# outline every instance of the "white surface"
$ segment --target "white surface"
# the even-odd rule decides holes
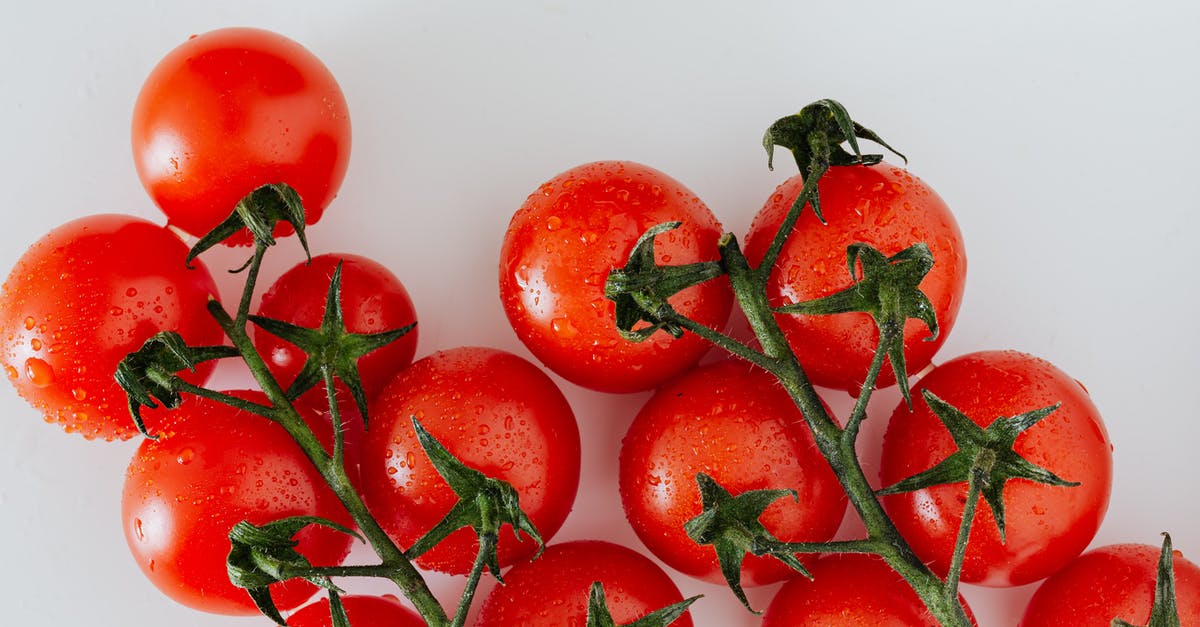
[[[734,233],[743,234],[754,212],[790,170],[768,172],[758,138],[768,123],[817,98],[834,97],[911,158],[910,169],[937,189],[958,215],[971,258],[965,305],[941,358],[981,349],[1014,348],[1046,357],[1086,384],[1104,414],[1115,448],[1115,484],[1110,512],[1096,542],[1156,542],[1164,529],[1193,560],[1200,556],[1200,502],[1195,485],[1200,434],[1194,392],[1200,336],[1195,320],[1198,214],[1193,152],[1200,143],[1199,4],[1190,2],[1092,3],[906,3],[905,7],[786,2],[730,4],[625,2],[591,3],[542,0],[524,3],[383,2],[345,6],[313,1],[281,3],[19,3],[0,19],[0,172],[9,216],[0,232],[0,267],[5,273],[29,243],[62,222],[86,213],[118,211],[161,219],[137,182],[130,155],[127,123],[139,85],[158,59],[190,34],[232,24],[271,28],[302,42],[327,63],[347,93],[354,127],[354,151],[341,195],[310,235],[315,252],[346,250],[386,262],[407,284],[422,316],[421,354],[462,344],[484,344],[528,355],[507,326],[497,296],[495,267],[502,232],[513,211],[538,184],[570,166],[597,159],[630,159],[652,164],[691,186]],[[0,622],[11,625],[201,626],[268,623],[201,615],[165,600],[146,582],[127,553],[119,523],[119,490],[133,444],[90,443],[47,425],[6,387],[0,394],[4,420],[0,444]],[[605,536],[641,549],[617,510],[615,448],[644,395],[603,396],[563,383],[585,435],[584,482],[576,509],[556,540]],[[697,605],[698,627],[758,625],[724,590],[677,577],[683,591],[709,595]],[[984,626],[1014,624],[1032,588],[1007,591],[965,589]],[[295,250],[274,255],[264,282],[293,263]],[[887,415],[895,394],[882,394],[873,416]],[[435,579],[447,599],[461,582]],[[836,410],[850,406],[846,395],[829,395]],[[762,606],[774,588],[752,593]],[[367,219],[386,225],[354,232]]]

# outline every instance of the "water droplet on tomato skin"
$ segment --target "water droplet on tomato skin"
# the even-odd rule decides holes
[[[194,451],[189,448],[185,448],[179,452],[176,459],[177,463],[182,465],[186,465],[190,463],[194,458]]]
[[[25,372],[26,376],[34,386],[41,387],[46,387],[53,384],[55,380],[55,374],[51,365],[40,359],[31,357],[26,360],[25,364]]]
[[[135,535],[138,541],[144,541],[145,539],[142,520],[139,518],[135,518],[134,523],[134,529]]]
[[[26,330],[32,330],[35,326],[35,321],[33,317],[26,317],[24,320],[24,326]]]

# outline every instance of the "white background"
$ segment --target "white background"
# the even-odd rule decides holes
[[[496,264],[502,233],[513,211],[537,185],[566,168],[597,159],[634,159],[664,170],[694,189],[734,233],[743,234],[754,212],[790,170],[768,172],[759,139],[766,124],[818,98],[833,97],[910,157],[910,169],[937,189],[957,214],[970,255],[967,293],[958,323],[939,359],[980,349],[1015,348],[1047,358],[1086,384],[1104,415],[1115,447],[1115,483],[1110,511],[1095,543],[1158,543],[1160,531],[1171,530],[1184,553],[1200,557],[1200,501],[1197,487],[1200,414],[1194,407],[1199,350],[1196,235],[1200,212],[1194,151],[1200,143],[1200,4],[1189,2],[878,3],[542,2],[399,2],[354,4],[296,1],[271,6],[244,2],[11,3],[0,20],[0,167],[6,219],[0,231],[0,269],[6,273],[27,245],[56,225],[89,212],[126,212],[161,221],[137,180],[130,158],[128,120],[141,81],[160,57],[191,34],[234,24],[275,29],[303,43],[323,59],[344,87],[354,126],[353,156],[340,196],[309,236],[315,252],[351,251],[384,261],[407,284],[422,316],[420,353],[477,343],[528,355],[507,326],[497,297]],[[136,442],[104,444],[62,434],[6,389],[0,397],[0,621],[10,625],[265,625],[267,621],[204,616],[165,600],[144,580],[124,546],[119,517],[120,482]],[[617,508],[615,453],[625,428],[647,395],[603,396],[562,383],[577,412],[584,439],[584,481],[579,502],[556,540],[603,537],[641,548]],[[723,589],[676,576],[683,591],[709,595],[696,605],[699,627],[758,625]],[[1015,624],[1032,587],[1006,591],[965,589],[984,626]],[[287,246],[268,263],[267,282],[297,259]],[[872,416],[889,414],[896,394],[882,393]],[[240,261],[240,254],[212,260],[215,273]],[[446,600],[461,583],[435,578]],[[835,410],[850,406],[845,394],[828,395]],[[770,598],[770,587],[752,593],[760,607]]]

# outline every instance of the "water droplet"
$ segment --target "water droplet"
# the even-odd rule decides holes
[[[406,467],[411,469],[415,467],[415,455],[410,451],[406,454],[405,459]]]
[[[109,310],[110,315],[114,316],[121,316],[124,311],[121,307],[115,306]]]
[[[549,216],[546,221],[546,228],[551,231],[556,230],[562,226],[562,220],[557,216]]]
[[[552,328],[557,336],[564,338],[570,338],[575,336],[579,333],[567,317],[566,317],[552,319]]]
[[[189,464],[193,460],[194,456],[194,451],[189,448],[185,448],[180,451],[176,459],[177,463],[184,465]]]
[[[55,374],[51,365],[41,359],[35,358],[28,358],[25,363],[25,374],[33,385],[40,387],[45,387],[53,384],[55,378]]]
[[[151,559],[148,563],[148,568],[150,571],[154,571],[156,566],[156,564],[155,560]]]
[[[127,289],[125,293],[127,297],[133,297],[137,295],[137,289],[133,287],[131,287]]]
[[[14,379],[18,378],[19,374],[16,368],[15,368],[10,365],[5,365],[4,369],[9,379]]]
[[[71,392],[73,398],[78,401],[84,401],[87,397],[87,391],[82,388],[74,388]]]
[[[36,323],[33,317],[26,317],[24,320],[24,325],[26,330],[32,330]]]
[[[144,541],[145,539],[142,520],[139,518],[135,518],[134,523],[134,530],[137,540]]]
[[[30,342],[30,346],[32,350],[36,351],[40,351],[42,349],[43,345],[42,341],[37,338],[33,338]]]

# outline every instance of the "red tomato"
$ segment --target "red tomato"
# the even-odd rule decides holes
[[[291,516],[320,516],[350,527],[352,523],[339,501],[283,428],[262,418],[207,400],[188,396],[181,408],[162,418],[167,427],[159,441],[143,440],[129,467],[124,486],[122,510],[126,540],[142,572],[167,596],[192,608],[217,614],[250,615],[259,613],[246,591],[230,584],[225,561],[230,548],[229,530],[242,519],[258,525]],[[352,537],[327,529],[309,527],[298,534],[298,551],[315,564],[338,565],[348,554]],[[271,594],[280,609],[293,609],[314,594],[316,587],[300,580],[273,585]],[[265,404],[265,397],[258,392],[234,392],[238,396]]]
[[[135,103],[132,127],[134,161],[142,184],[172,224],[197,237],[205,234],[231,214],[239,200],[263,184],[286,183],[297,190],[305,206],[307,224],[316,222],[338,191],[348,164],[351,132],[347,106],[341,90],[331,73],[316,57],[298,43],[269,31],[247,28],[227,28],[192,37],[166,55],[150,73]]]
[[[760,518],[765,528],[783,541],[826,541],[835,534],[843,518],[848,499],[828,464],[818,450],[799,410],[770,374],[744,362],[729,360],[694,369],[661,389],[648,401],[630,426],[620,453],[620,489],[626,515],[638,536],[656,556],[670,566],[689,575],[720,583],[724,582],[713,546],[699,546],[684,532],[683,524],[703,511],[695,477],[700,471],[708,474],[733,494],[759,489],[793,489],[799,491],[799,503],[787,496],[773,503]],[[747,556],[742,566],[743,585],[761,585],[785,579],[795,572],[773,557]]]
[[[309,328],[318,328],[322,322],[331,277],[338,264],[342,261],[341,304],[346,329],[353,333],[378,333],[403,327],[417,321],[414,306],[404,286],[387,268],[365,257],[346,254],[326,254],[311,258],[311,263],[301,263],[284,273],[263,295],[257,314]],[[415,328],[394,342],[367,354],[357,362],[364,391],[368,399],[377,394],[394,374],[411,363],[417,344],[417,329]],[[261,329],[254,328],[254,343],[275,376],[285,387],[293,381],[307,359],[305,353],[293,344]],[[324,386],[318,385],[318,395],[324,400]]]
[[[1123,544],[1103,547],[1083,554],[1042,584],[1032,598],[1020,623],[1020,627],[1047,627],[1064,625],[1108,627],[1116,617],[1137,625],[1147,625],[1153,605],[1160,548],[1145,545]],[[1200,568],[1177,552],[1173,556],[1177,607],[1182,625],[1200,625]]]
[[[662,332],[641,343],[628,342],[617,333],[613,303],[604,297],[605,282],[611,269],[624,266],[637,239],[652,226],[671,221],[683,221],[681,228],[655,237],[656,257],[659,264],[677,265],[717,259],[721,226],[710,211],[689,189],[657,170],[632,162],[592,162],[557,175],[534,192],[512,218],[504,240],[499,267],[501,297],[508,319],[522,342],[551,370],[579,385],[603,391],[622,392],[650,389],[693,366],[710,346],[692,333],[677,340]],[[669,301],[678,312],[712,328],[723,328],[733,300],[725,278],[683,290]]]
[[[418,442],[410,420],[414,416],[447,449],[468,466],[511,484],[520,496],[521,506],[547,542],[563,523],[573,503],[580,475],[580,437],[572,410],[554,382],[534,365],[512,354],[488,348],[459,348],[439,352],[417,361],[397,375],[375,399],[361,467],[364,499],[389,535],[402,546],[409,546],[444,517],[457,500],[452,490],[437,473]],[[426,568],[457,574],[469,572],[478,547],[475,531],[461,528],[416,561]],[[501,566],[532,556],[538,545],[524,536],[518,543],[507,526],[500,534],[498,551]]]
[[[964,287],[967,263],[961,234],[951,212],[938,195],[921,180],[901,168],[883,164],[875,166],[834,166],[818,182],[822,214],[829,224],[821,225],[811,207],[806,207],[782,251],[768,283],[768,295],[773,306],[815,299],[837,292],[853,284],[846,263],[848,245],[865,242],[889,257],[916,243],[925,242],[933,254],[935,265],[919,286],[933,304],[941,332],[935,340],[926,341],[930,334],[924,323],[911,318],[905,325],[904,342],[906,369],[909,373],[919,372],[928,365],[954,325]],[[879,334],[875,322],[866,314],[807,316],[779,314],[778,321],[813,383],[858,394],[876,350]],[[804,184],[799,174],[784,182],[755,217],[745,241],[745,253],[753,265],[761,262],[784,217]],[[876,384],[881,387],[896,383],[890,366],[884,367]]]
[[[1048,362],[1013,350],[967,354],[942,364],[923,378],[913,393],[914,409],[910,412],[903,403],[893,412],[882,447],[881,482],[887,486],[932,467],[957,450],[948,432],[921,397],[920,390],[928,389],[984,427],[997,418],[1012,416],[1062,402],[1060,408],[1016,438],[1014,452],[1066,480],[1081,483],[1078,487],[1057,487],[1021,479],[1009,480],[1003,490],[1007,538],[1002,542],[990,506],[981,498],[967,548],[961,581],[993,586],[1021,585],[1045,578],[1071,561],[1090,543],[1107,510],[1112,474],[1111,445],[1100,415],[1083,386]],[[958,483],[884,497],[883,504],[917,554],[941,574],[947,572],[963,513],[968,484]]]
[[[116,215],[94,215],[72,221],[51,231],[26,251],[5,281],[0,301],[0,359],[8,378],[20,394],[50,421],[87,438],[127,439],[137,433],[128,409],[127,397],[113,378],[119,361],[142,346],[143,342],[160,331],[176,330],[192,345],[221,344],[224,334],[204,309],[209,298],[215,298],[218,291],[208,271],[197,260],[193,271],[184,266],[188,247],[170,231],[139,218]],[[203,364],[194,372],[181,375],[190,382],[201,384],[211,372],[212,364]]]
[[[425,622],[413,611],[403,605],[393,597],[387,596],[346,595],[341,597],[342,604],[352,625],[366,627],[378,626],[397,627],[425,627]],[[288,627],[332,627],[329,599],[323,599],[299,610],[287,619]]]
[[[591,583],[601,581],[613,620],[618,624],[630,623],[656,610],[682,601],[683,597],[669,577],[654,563],[637,552],[619,545],[600,541],[576,541],[549,546],[538,559],[515,566],[505,574],[505,584],[497,586],[481,606],[476,627],[584,627]],[[689,613],[683,613],[671,627],[692,627],[692,621]]]
[[[937,624],[913,589],[880,558],[863,554],[838,554],[821,557],[811,567],[812,581],[799,576],[784,584],[764,613],[762,627],[791,627],[799,625],[818,625],[822,627],[898,627],[931,626]],[[967,607],[967,614],[975,625],[974,616]]]

